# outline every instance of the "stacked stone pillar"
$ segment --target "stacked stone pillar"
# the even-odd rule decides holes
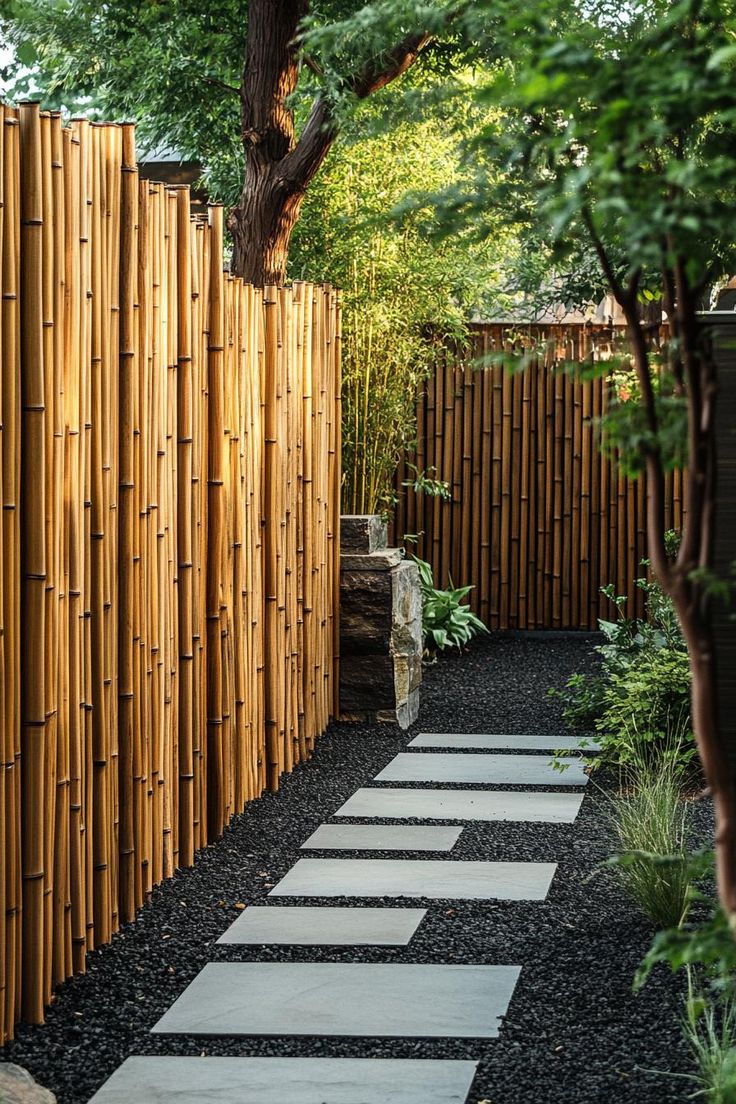
[[[387,547],[387,526],[378,515],[344,515],[341,519],[341,564],[340,705],[342,718],[397,723],[405,729],[417,718],[422,670],[422,642],[421,599],[418,570],[414,563],[405,559],[401,549]]]

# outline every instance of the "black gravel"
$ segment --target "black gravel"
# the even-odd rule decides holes
[[[452,858],[557,861],[560,865],[546,902],[427,902],[428,916],[407,948],[217,947],[214,942],[247,904],[264,901],[269,890],[300,856],[299,845],[359,787],[369,781],[417,731],[563,733],[559,705],[545,695],[549,686],[561,686],[570,673],[594,666],[591,636],[520,638],[493,636],[462,656],[449,656],[427,669],[420,720],[408,734],[389,727],[333,724],[310,763],[297,769],[277,794],[266,795],[235,820],[222,840],[201,852],[194,867],[158,888],[136,921],[90,958],[87,974],[61,987],[43,1028],[22,1026],[2,1057],[25,1066],[65,1104],[84,1104],[120,1063],[130,1054],[303,1055],[472,1058],[481,1061],[469,1100],[489,1104],[665,1104],[689,1100],[690,1083],[661,1073],[690,1071],[678,1024],[682,1008],[682,980],[658,969],[641,994],[633,995],[631,979],[652,937],[651,926],[630,906],[612,872],[599,869],[613,848],[605,810],[610,798],[597,786],[590,786],[575,825],[490,823],[466,825]],[[500,1037],[495,1040],[413,1040],[286,1038],[209,1038],[150,1036],[150,1029],[208,960],[522,964],[523,970]],[[711,828],[709,807],[696,806],[697,834],[707,838]],[[325,852],[351,858],[360,852]],[[418,904],[391,899],[387,905]]]

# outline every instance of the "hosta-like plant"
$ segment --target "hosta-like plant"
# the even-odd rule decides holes
[[[452,647],[461,648],[479,633],[488,631],[485,625],[472,611],[465,601],[472,588],[468,586],[443,590],[435,587],[431,564],[413,556],[419,570],[423,609],[423,631],[425,648],[431,652]]]

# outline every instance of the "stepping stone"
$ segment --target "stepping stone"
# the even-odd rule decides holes
[[[385,1104],[389,1100],[394,1104],[465,1104],[477,1066],[476,1061],[456,1060],[402,1059],[203,1057],[134,1057],[126,1060],[92,1099],[91,1104],[167,1104],[279,1104],[292,1101],[298,1104]]]
[[[450,851],[460,836],[462,829],[446,826],[405,826],[324,824],[302,845],[302,849],[392,850],[405,851]]]
[[[588,778],[584,772],[582,760],[576,757],[560,760],[567,768],[563,771],[555,770],[547,756],[526,756],[476,753],[447,755],[427,752],[423,754],[400,753],[375,777],[375,781],[406,782],[432,782],[519,785],[578,786],[587,785]]]
[[[178,1033],[200,1035],[225,1035],[480,1038],[497,1037],[500,1017],[505,1014],[521,969],[517,966],[481,966],[329,963],[209,963],[153,1028],[154,1033]]]
[[[334,815],[338,817],[408,819],[574,823],[584,796],[578,793],[546,792],[495,791],[387,788],[360,788]]]
[[[263,907],[253,906],[246,909],[218,940],[219,944],[242,944],[355,945],[407,945],[426,914],[426,909],[325,907]]]
[[[452,733],[448,734],[421,733],[409,743],[408,748],[432,748],[492,750],[496,749],[537,750],[548,750],[552,753],[558,751],[580,751],[584,753],[599,751],[600,745],[592,739],[564,736],[470,734]]]
[[[438,899],[465,899],[544,900],[556,869],[556,863],[462,861],[417,859],[413,860],[375,859],[300,859],[271,891],[269,896],[382,898],[387,897],[416,897]]]

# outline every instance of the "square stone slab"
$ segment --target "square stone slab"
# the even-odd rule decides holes
[[[426,909],[325,907],[265,907],[251,906],[245,910],[218,940],[219,944],[246,944],[351,945],[404,945],[408,943],[426,914]]]
[[[300,1036],[489,1038],[498,1036],[499,1017],[505,1014],[520,972],[519,966],[484,966],[324,963],[209,963],[153,1028],[154,1033],[181,1033],[199,1035],[296,1035]]]
[[[450,851],[460,836],[462,829],[448,826],[368,825],[324,824],[302,845],[302,849],[390,850],[405,851]]]
[[[592,739],[568,736],[512,735],[441,733],[421,733],[408,744],[408,748],[433,748],[495,750],[513,749],[522,750],[577,751],[585,753],[599,751],[600,745]]]
[[[573,823],[578,813],[583,799],[583,794],[570,792],[542,792],[458,790],[393,788],[361,788],[335,813],[336,817],[408,819]]]
[[[459,752],[452,755],[427,753],[422,754],[400,753],[375,777],[377,781],[404,782],[433,782],[516,785],[579,786],[587,784],[588,779],[583,769],[583,763],[578,757],[560,760],[567,768],[563,771],[555,770],[547,756],[468,753]]]
[[[413,859],[300,859],[271,891],[269,896],[382,898],[387,897],[414,897],[438,899],[473,899],[544,900],[556,869],[556,863],[491,862]]]
[[[240,1104],[384,1104],[390,1100],[392,1104],[465,1104],[477,1066],[477,1062],[460,1060],[402,1059],[202,1057],[134,1057],[126,1060],[91,1100],[90,1104]]]

